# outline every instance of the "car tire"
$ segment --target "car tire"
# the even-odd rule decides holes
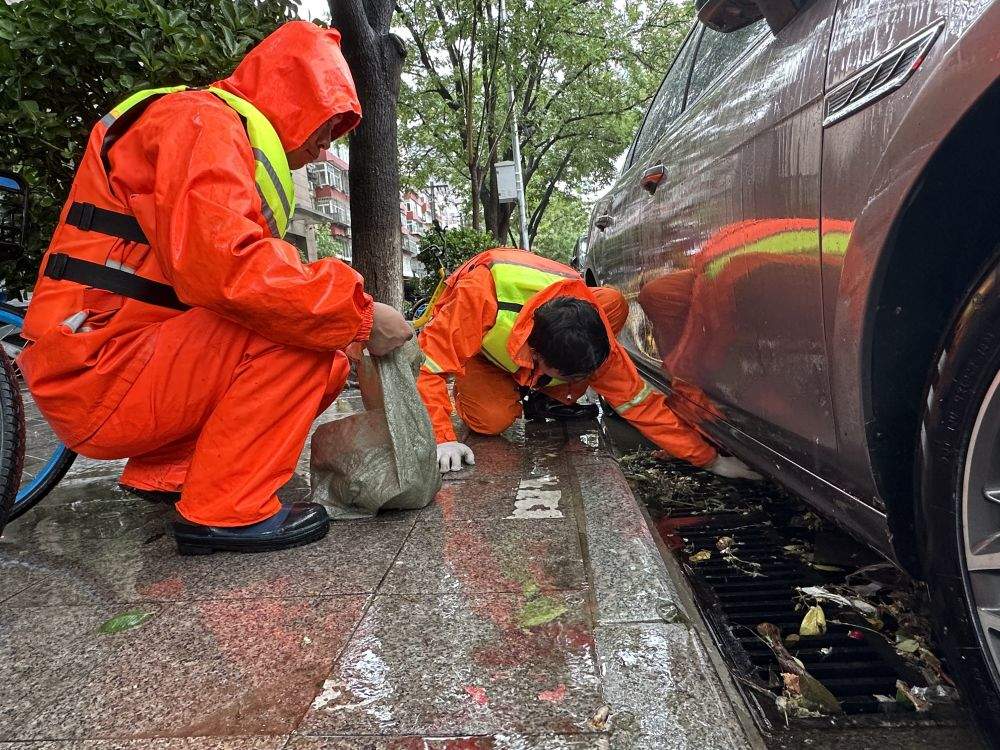
[[[979,440],[992,440],[996,427],[992,422],[1000,381],[1000,265],[987,272],[965,302],[941,348],[926,393],[916,467],[919,496],[918,531],[923,571],[930,593],[935,625],[947,666],[971,710],[987,746],[1000,748],[1000,632],[991,635],[981,621],[992,604],[1000,605],[1000,571],[981,570],[980,545],[966,543],[985,526],[991,524],[992,507],[978,504],[989,501],[973,485],[971,470],[982,465]],[[1000,523],[1000,503],[994,515]],[[995,637],[992,653],[988,644]],[[1000,475],[993,478],[1000,487]]]

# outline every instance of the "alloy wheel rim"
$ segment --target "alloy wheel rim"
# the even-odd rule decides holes
[[[994,685],[1000,688],[1000,371],[995,376],[981,404],[969,441],[964,470],[962,497],[962,520],[961,539],[965,589],[974,614],[980,641],[987,656]]]

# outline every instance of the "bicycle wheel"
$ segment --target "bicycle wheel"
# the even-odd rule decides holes
[[[12,505],[7,514],[7,522],[12,521],[32,508],[54,488],[73,464],[76,454],[60,442],[39,411],[16,365],[11,364],[14,375],[12,382],[22,409],[22,426],[23,468]],[[23,322],[23,309],[7,303],[0,303],[0,342],[8,359],[14,360],[26,344],[21,334]]]
[[[17,382],[18,378],[14,365],[5,352],[0,351],[0,534],[9,519],[14,505],[21,476],[24,451],[24,422],[22,406]]]

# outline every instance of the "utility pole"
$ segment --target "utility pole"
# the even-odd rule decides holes
[[[530,251],[526,213],[524,187],[520,150],[518,121],[516,109],[514,88],[508,59],[507,67],[508,79],[508,101],[511,112],[511,132],[513,159],[515,167],[515,175],[519,216],[520,238],[520,245],[523,250]],[[498,19],[503,28],[507,32],[507,21],[505,0],[499,0]]]

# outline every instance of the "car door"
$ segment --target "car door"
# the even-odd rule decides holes
[[[725,35],[705,27],[698,37],[684,110],[644,154],[637,149],[631,174],[656,176],[634,203],[637,271],[631,287],[638,307],[628,322],[636,357],[661,367],[679,398],[675,402],[688,417],[721,419],[796,461],[814,467],[834,458],[836,442],[823,330],[819,206],[822,103],[825,59],[835,0],[814,0],[776,36],[761,22]]]

